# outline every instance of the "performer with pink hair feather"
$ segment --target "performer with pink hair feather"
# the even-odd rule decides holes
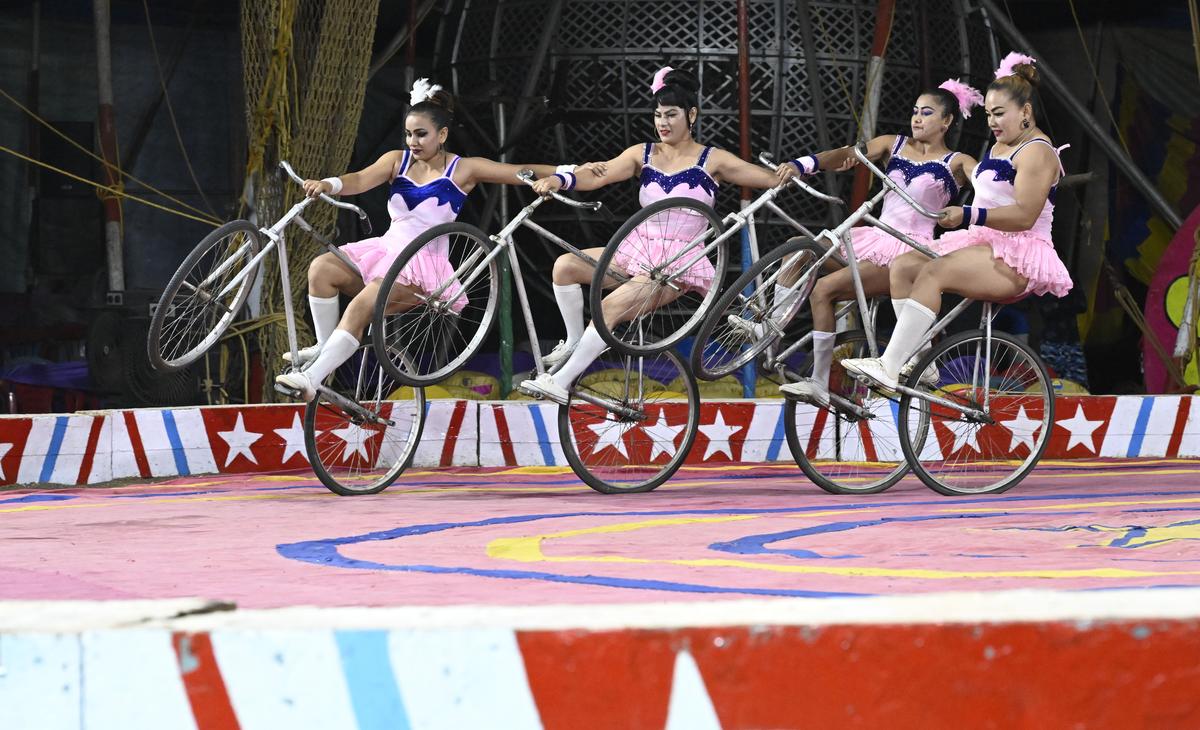
[[[984,100],[978,91],[957,79],[950,79],[918,96],[913,106],[909,135],[881,135],[867,142],[867,156],[874,161],[886,161],[885,173],[926,208],[940,209],[957,196],[962,185],[969,184],[969,172],[976,162],[968,155],[947,149],[946,134]],[[781,393],[824,407],[829,404],[828,383],[835,340],[835,303],[855,297],[850,269],[843,269],[820,277],[810,297],[813,319],[813,377],[780,386]],[[875,227],[864,226],[851,229],[851,240],[865,294],[870,297],[889,293],[889,268],[897,257],[912,250],[906,243]],[[896,195],[889,193],[884,198],[880,220],[926,246],[932,243],[935,223],[919,214]],[[781,181],[798,174],[812,174],[821,169],[845,170],[858,163],[850,146],[805,156],[777,168]],[[774,295],[777,303],[792,295],[791,281],[785,271]],[[749,321],[731,316],[729,324],[746,330],[747,337],[761,335]],[[898,313],[905,301],[893,299],[893,305]]]
[[[1055,188],[1063,172],[1059,156],[1060,151],[1037,126],[1033,94],[1039,80],[1034,58],[1013,52],[1004,59],[987,91],[984,107],[996,142],[970,173],[976,196],[972,205],[946,207],[939,225],[946,228],[969,227],[944,234],[932,247],[941,257],[931,260],[916,251],[899,257],[891,268],[890,287],[893,300],[906,300],[889,344],[881,357],[843,360],[842,365],[887,387],[895,387],[906,357],[934,323],[945,291],[981,301],[1003,302],[1031,294],[1052,294],[1062,298],[1072,287],[1072,281],[1051,240]]]

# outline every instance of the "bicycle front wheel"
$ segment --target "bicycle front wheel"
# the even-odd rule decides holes
[[[150,362],[157,371],[170,372],[181,370],[196,361],[216,343],[234,321],[248,297],[256,274],[257,265],[248,266],[262,247],[262,238],[256,226],[246,220],[236,220],[223,225],[206,236],[189,254],[172,277],[157,304],[151,320],[147,338],[147,350]]]
[[[825,491],[835,494],[872,494],[885,491],[902,479],[909,471],[894,414],[893,401],[873,391],[847,375],[840,365],[841,360],[870,356],[867,338],[862,330],[839,333],[836,341],[829,383],[830,393],[848,402],[853,408],[835,405],[827,409],[793,400],[785,401],[784,424],[786,437],[794,459],[806,476]],[[918,412],[911,432],[918,433],[928,424]]]
[[[322,483],[334,493],[344,496],[375,494],[390,486],[410,464],[420,439],[425,419],[425,394],[422,388],[401,387],[381,366],[370,348],[363,347],[328,379],[327,386],[341,397],[331,397],[322,392],[307,406],[304,425],[306,452],[314,472]]]
[[[672,347],[695,330],[721,291],[728,262],[727,242],[708,248],[725,228],[709,206],[687,198],[668,198],[645,207],[627,221],[607,244],[597,263],[590,293],[592,321],[604,341],[619,352],[644,355],[661,352]],[[606,315],[602,302],[606,299],[606,285],[610,288],[614,281],[619,285],[607,295],[616,298],[618,312]]]
[[[722,293],[703,321],[697,333],[690,358],[692,370],[702,380],[715,380],[733,374],[779,340],[783,332],[807,300],[820,275],[815,266],[825,252],[824,247],[811,239],[794,239],[767,253],[737,279],[731,287]]]
[[[489,257],[496,247],[488,237],[474,226],[454,222],[433,227],[413,240],[395,261],[381,283],[373,323],[375,353],[387,373],[399,383],[420,387],[432,385],[452,375],[477,353],[490,331],[498,307],[500,272],[497,256]]]
[[[583,376],[572,386],[570,401],[558,409],[559,438],[564,454],[575,473],[592,488],[603,493],[633,493],[653,490],[669,479],[684,462],[695,440],[699,425],[699,389],[681,358],[672,351],[646,356],[623,355],[610,350],[599,362],[600,371]]]
[[[949,337],[931,349],[916,366],[907,386],[929,393],[937,401],[905,394],[900,400],[900,438],[908,461],[921,481],[936,492],[950,496],[1000,493],[1014,487],[1036,466],[1047,445],[1054,420],[1054,393],[1048,373],[1039,358],[1026,344],[1005,333],[992,331],[990,340],[983,330],[973,330]],[[926,410],[930,426],[922,432],[910,431],[904,413]],[[938,385],[933,390],[920,388],[916,378],[932,365],[937,367]]]

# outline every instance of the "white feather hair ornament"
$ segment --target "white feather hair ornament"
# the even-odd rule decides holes
[[[435,84],[431,84],[428,78],[420,78],[415,81],[410,92],[410,106],[416,105],[433,97],[436,92],[441,91],[443,87]]]

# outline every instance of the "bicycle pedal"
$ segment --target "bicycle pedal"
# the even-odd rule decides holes
[[[297,400],[303,400],[303,393],[299,390],[285,386],[279,383],[275,383],[274,386],[275,391],[290,398]]]

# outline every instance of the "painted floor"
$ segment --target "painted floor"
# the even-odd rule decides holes
[[[1028,480],[1004,495],[974,498],[940,498],[911,477],[880,496],[836,497],[814,488],[792,465],[753,465],[683,468],[669,484],[647,495],[602,496],[586,488],[565,468],[410,470],[389,490],[372,497],[340,498],[328,492],[308,474],[192,477],[150,484],[65,489],[0,491],[0,599],[126,599],[194,597],[231,601],[241,607],[595,603],[785,596],[815,597],[1026,588],[1077,590],[1200,586],[1200,459],[1044,462]]]

